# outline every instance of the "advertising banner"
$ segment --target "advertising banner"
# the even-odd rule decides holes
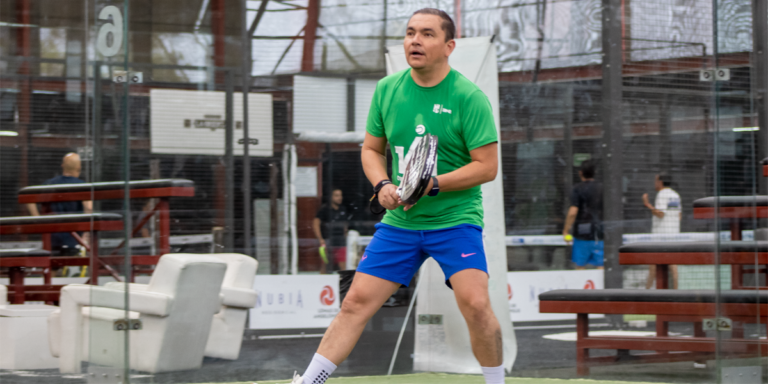
[[[256,306],[250,310],[250,318],[249,329],[285,329],[308,328],[327,328],[340,309],[339,300],[339,275],[258,275],[255,280],[254,287],[258,294]]]
[[[226,102],[226,92],[213,91],[150,89],[150,104],[151,114],[150,118],[151,134],[151,153],[168,154],[212,155],[221,156],[225,154]],[[249,141],[249,155],[255,157],[273,157],[273,104],[272,95],[268,94],[248,93]],[[236,92],[233,96],[233,154],[238,157],[243,154],[243,95]]]
[[[538,295],[551,290],[564,289],[604,289],[604,270],[569,270],[565,271],[539,271],[507,272],[509,310],[512,322],[527,321],[558,320],[575,319],[575,314],[540,313]],[[602,318],[604,315],[590,315],[590,318]]]

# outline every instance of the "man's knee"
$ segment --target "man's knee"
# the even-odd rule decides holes
[[[465,315],[466,321],[474,323],[485,323],[494,316],[488,296],[479,295],[462,298],[460,304]]]
[[[342,314],[354,316],[364,316],[371,312],[374,300],[362,294],[357,290],[351,289],[345,297],[340,310]]]

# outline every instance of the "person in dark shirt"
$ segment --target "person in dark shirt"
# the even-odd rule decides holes
[[[563,231],[563,235],[567,243],[573,242],[572,251],[572,260],[576,265],[578,269],[584,269],[588,263],[602,269],[604,264],[603,258],[604,254],[603,231],[602,219],[603,215],[603,208],[602,185],[594,180],[595,164],[590,159],[582,163],[579,174],[582,181],[574,186],[570,198],[571,203]],[[571,238],[571,230],[573,226],[573,234]]]
[[[348,222],[349,216],[346,209],[342,204],[343,200],[343,195],[341,189],[334,187],[329,204],[322,205],[318,211],[316,217],[313,221],[313,230],[321,248],[324,247],[328,258],[328,263],[332,269],[334,262],[340,270],[346,269],[346,238],[348,227]],[[328,265],[323,261],[321,264],[321,273],[326,274]]]
[[[45,185],[85,183],[79,178],[81,171],[81,161],[79,155],[75,153],[69,153],[64,156],[62,163],[62,174],[44,182]],[[70,233],[53,233],[51,236],[51,245],[53,253],[63,256],[70,256],[77,255],[79,252],[77,248],[78,242]],[[53,214],[92,213],[92,201],[70,201],[68,202],[56,202],[48,204],[49,212],[43,212]],[[32,216],[39,216],[40,212],[36,204],[31,203],[26,206]],[[83,237],[84,240],[88,240],[87,232]]]

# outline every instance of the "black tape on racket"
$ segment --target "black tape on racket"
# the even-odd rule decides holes
[[[408,157],[402,179],[397,192],[403,202],[410,205],[415,204],[425,193],[430,181],[436,166],[437,157],[438,137],[427,133],[425,136],[416,139],[409,150]]]

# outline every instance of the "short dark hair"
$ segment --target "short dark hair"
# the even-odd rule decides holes
[[[661,181],[664,187],[668,187],[672,185],[672,180],[671,175],[665,172],[662,172],[657,175],[659,181]]]
[[[454,22],[450,16],[444,11],[438,9],[432,8],[423,8],[414,12],[412,16],[418,14],[423,14],[434,15],[440,17],[443,21],[441,25],[441,29],[445,32],[446,36],[445,41],[447,42],[455,38],[456,28]]]
[[[595,172],[595,165],[594,161],[590,160],[587,160],[581,163],[580,169],[582,176],[586,179],[594,178]]]

